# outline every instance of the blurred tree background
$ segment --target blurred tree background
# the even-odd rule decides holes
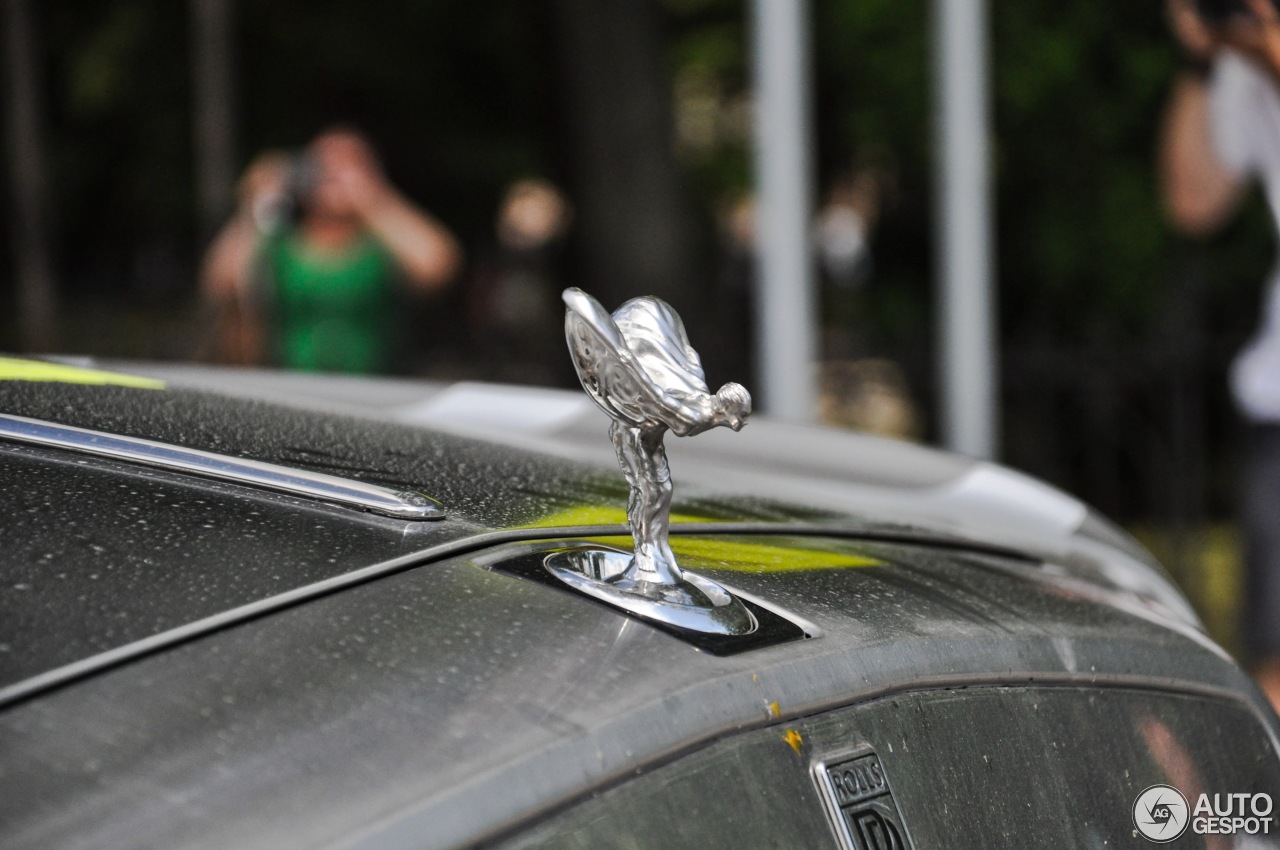
[[[236,0],[234,22],[238,163],[267,148],[296,148],[330,121],[353,122],[370,132],[398,186],[455,228],[474,258],[492,242],[494,211],[507,184],[534,174],[564,185],[579,211],[565,282],[595,285],[609,304],[642,284],[667,295],[721,341],[710,358],[714,381],[745,356],[743,275],[726,247],[725,213],[751,190],[749,37],[743,0],[599,0],[588,15],[570,0],[363,0]],[[1229,511],[1234,420],[1225,388],[1225,365],[1252,328],[1272,250],[1270,226],[1260,203],[1210,247],[1180,243],[1162,221],[1153,174],[1161,106],[1179,62],[1157,4],[992,0],[999,297],[1003,358],[1004,461],[1060,484],[1123,519],[1191,523]],[[192,133],[191,21],[189,5],[158,0],[78,0],[37,5],[63,350],[135,357],[189,357],[198,258],[207,235],[197,224]],[[829,357],[885,356],[901,364],[929,435],[932,398],[932,164],[930,20],[926,0],[813,0],[817,189],[852,169],[872,169],[883,189],[872,271],[860,288],[823,287]],[[423,365],[431,374],[466,375],[477,342],[460,329],[466,284],[425,312]],[[639,258],[598,247],[611,227],[644,229],[649,246]],[[626,274],[652,252],[669,252],[670,280]],[[5,228],[0,303],[14,304],[12,228]],[[16,319],[0,318],[0,349],[20,348]]]

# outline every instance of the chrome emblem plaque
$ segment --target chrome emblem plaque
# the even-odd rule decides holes
[[[821,762],[814,765],[814,778],[820,789],[842,847],[846,850],[913,850],[882,764],[874,752],[864,750],[833,762]]]

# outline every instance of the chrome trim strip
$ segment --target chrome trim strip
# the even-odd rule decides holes
[[[247,459],[232,457],[134,437],[118,435],[0,413],[0,438],[25,443],[61,449],[271,490],[405,520],[441,520],[445,515],[444,508],[432,499],[415,492],[398,491],[354,480]]]

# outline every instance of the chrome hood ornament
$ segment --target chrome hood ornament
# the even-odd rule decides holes
[[[632,298],[610,316],[595,299],[578,288],[565,289],[567,343],[585,392],[613,419],[609,432],[630,488],[627,515],[635,546],[632,555],[605,549],[576,550],[548,556],[546,567],[562,581],[592,596],[639,615],[696,631],[735,635],[753,632],[757,623],[748,609],[720,585],[681,569],[669,545],[669,517],[673,488],[663,442],[668,429],[678,436],[692,436],[721,425],[740,431],[751,411],[751,396],[741,385],[729,382],[711,394],[697,353],[690,344],[680,316],[665,301],[652,297]]]

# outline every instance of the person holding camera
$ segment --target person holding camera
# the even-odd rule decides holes
[[[1175,82],[1165,114],[1160,166],[1164,205],[1174,226],[1185,234],[1199,238],[1216,232],[1234,216],[1251,181],[1260,183],[1274,215],[1280,221],[1280,10],[1274,0],[1167,0],[1171,25],[1186,54],[1187,68]],[[1273,704],[1280,707],[1280,272],[1270,274],[1259,330],[1231,367],[1231,387],[1238,406],[1249,423],[1242,520],[1247,578],[1246,642],[1253,659],[1256,679]]]
[[[333,372],[382,372],[390,368],[399,294],[437,292],[449,283],[461,263],[461,249],[449,229],[408,201],[385,179],[373,149],[358,131],[337,127],[317,135],[300,158],[290,159],[267,153],[251,164],[242,183],[240,209],[214,242],[204,261],[202,291],[219,309],[218,343],[223,359],[245,364],[266,361],[291,369]]]

